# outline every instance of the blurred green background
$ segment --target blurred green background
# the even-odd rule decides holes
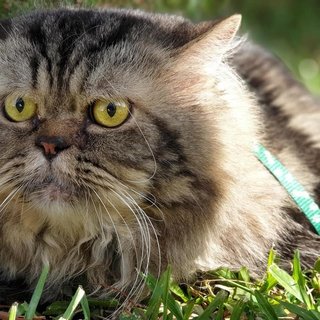
[[[11,16],[34,8],[46,6],[55,7],[61,4],[81,6],[104,6],[140,8],[151,11],[177,13],[188,17],[194,21],[207,20],[229,15],[237,12],[243,15],[242,32],[247,33],[257,42],[263,45],[280,56],[299,79],[303,81],[311,91],[320,94],[320,0],[200,0],[82,0],[66,0],[62,1],[34,0],[0,0],[0,18]]]

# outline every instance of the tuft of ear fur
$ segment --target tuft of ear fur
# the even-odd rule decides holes
[[[232,69],[226,62],[228,57],[238,48],[243,39],[235,37],[240,26],[241,20],[241,15],[237,14],[215,23],[211,22],[202,23],[195,26],[196,37],[173,54],[171,59],[168,64],[168,68],[166,76],[171,83],[176,83],[172,91],[179,92],[180,100],[184,92],[186,97],[190,95],[190,90],[193,90],[195,96],[205,92],[212,92],[213,86],[223,92],[228,88],[232,88],[230,83],[240,83]]]
[[[221,61],[222,57],[227,53],[233,49],[237,44],[234,40],[241,23],[241,14],[235,14],[221,21],[210,26],[206,31],[192,41],[187,44],[180,49],[178,53],[178,58],[180,61],[184,59],[186,63],[190,62],[196,58],[196,60],[210,60]]]
[[[208,35],[211,39],[213,37],[215,41],[219,41],[221,46],[224,46],[229,44],[234,38],[239,29],[241,24],[242,16],[239,14],[235,14],[221,21],[214,26],[212,30],[210,30]]]

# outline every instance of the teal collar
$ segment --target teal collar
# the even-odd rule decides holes
[[[279,182],[283,186],[300,209],[305,215],[309,220],[316,230],[319,235],[320,233],[320,208],[315,202],[309,194],[303,187],[284,166],[281,162],[277,159],[266,149],[261,144],[257,144],[254,148],[255,155]]]

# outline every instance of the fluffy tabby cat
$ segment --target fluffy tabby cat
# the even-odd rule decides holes
[[[40,11],[0,22],[0,201],[0,292],[21,279],[32,289],[44,264],[49,264],[48,294],[58,293],[62,285],[81,279],[87,290],[103,296],[111,292],[125,292],[128,297],[138,297],[143,287],[140,272],[150,272],[157,276],[168,264],[172,265],[175,279],[187,279],[197,270],[205,270],[225,266],[235,269],[246,265],[256,277],[263,271],[269,250],[274,246],[286,264],[296,248],[300,249],[305,265],[310,266],[320,253],[320,239],[284,190],[255,157],[252,148],[254,142],[261,142],[283,162],[312,195],[319,199],[320,111],[319,103],[299,84],[275,58],[252,44],[240,41],[235,36],[240,24],[240,16],[236,15],[221,21],[195,24],[179,17],[124,10],[108,10],[104,11],[59,9],[54,11]]]

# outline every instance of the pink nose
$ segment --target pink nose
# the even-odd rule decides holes
[[[66,140],[64,137],[58,136],[39,136],[36,140],[35,142],[38,147],[42,150],[45,156],[48,160],[50,160],[56,156],[57,154],[66,149],[70,147],[70,145]]]
[[[39,143],[43,146],[45,155],[56,155],[56,149],[55,151],[56,145],[52,143],[43,142]]]

